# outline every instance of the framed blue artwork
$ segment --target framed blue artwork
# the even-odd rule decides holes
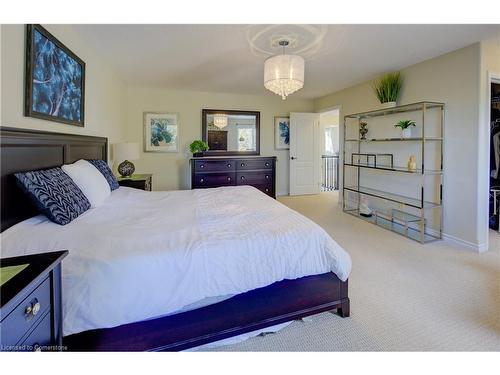
[[[290,128],[289,130],[290,121],[289,117],[282,116],[282,117],[274,117],[275,127],[275,150],[288,150],[290,147],[289,143],[290,137]]]
[[[25,116],[33,117],[83,127],[84,123],[85,79],[85,63],[44,28],[39,25],[26,25],[26,65],[25,88]]]

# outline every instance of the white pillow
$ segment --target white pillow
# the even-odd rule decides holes
[[[100,206],[111,193],[110,185],[100,171],[90,163],[87,161],[82,159],[72,164],[63,165],[61,168],[69,176],[85,195],[89,201],[92,208]]]

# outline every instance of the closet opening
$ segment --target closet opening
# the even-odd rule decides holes
[[[489,224],[490,229],[500,232],[499,226],[500,208],[500,83],[491,82],[490,130],[490,156],[489,161],[490,165],[489,172]]]

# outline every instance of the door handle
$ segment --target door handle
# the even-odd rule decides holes
[[[292,160],[296,160],[297,158],[292,156],[290,159]]]

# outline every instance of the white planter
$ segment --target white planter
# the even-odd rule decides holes
[[[384,109],[396,107],[396,102],[384,102],[386,103],[381,103],[382,110],[383,109]]]
[[[405,138],[410,138],[412,137],[411,128],[405,128],[407,129],[403,129],[401,133],[401,138],[407,139]]]

